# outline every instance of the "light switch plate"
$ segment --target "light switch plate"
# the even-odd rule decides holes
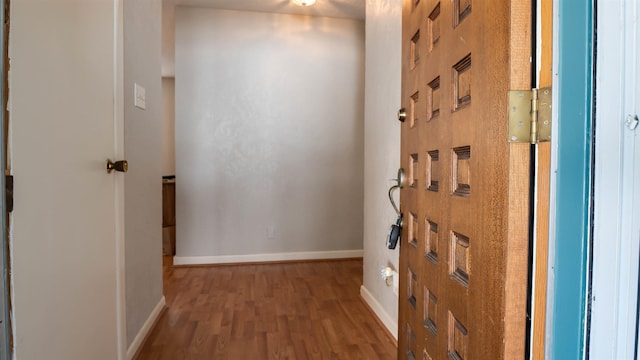
[[[134,83],[134,103],[135,107],[145,110],[146,108],[146,89],[140,85],[136,83]]]

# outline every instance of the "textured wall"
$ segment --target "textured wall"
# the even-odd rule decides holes
[[[177,7],[176,12],[176,146],[177,204],[177,257],[261,254],[362,249],[363,188],[364,28],[362,21],[277,14]]]
[[[162,0],[162,59],[161,72],[163,77],[173,77],[175,74],[175,3],[174,5],[175,0]]]
[[[400,127],[395,115],[400,106],[401,80],[401,0],[368,0],[366,10],[366,86],[365,117],[365,166],[364,247],[365,251],[364,268],[364,287],[373,297],[379,307],[373,306],[387,326],[393,327],[393,322],[397,323],[397,297],[379,276],[379,269],[388,266],[397,269],[399,250],[388,250],[385,245],[386,238],[389,227],[395,221],[396,215],[387,197],[387,190],[394,183],[388,180],[394,178],[400,165]]]
[[[160,64],[161,56],[161,0],[137,0],[124,2],[124,79],[125,155],[130,165],[129,171],[125,177],[125,255],[126,289],[127,342],[129,346],[162,297],[162,195],[161,188],[162,121]],[[146,111],[134,107],[134,82],[146,88]]]

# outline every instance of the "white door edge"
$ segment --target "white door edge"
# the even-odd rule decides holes
[[[126,312],[126,297],[125,258],[125,243],[124,178],[122,173],[116,173],[114,177],[115,185],[115,213],[116,269],[116,301],[118,360],[125,360],[127,353]],[[124,159],[124,41],[124,0],[114,0],[114,111],[114,160]]]

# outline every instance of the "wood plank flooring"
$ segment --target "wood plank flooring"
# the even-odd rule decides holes
[[[362,260],[204,267],[171,267],[171,257],[165,257],[164,276],[164,289],[168,308],[161,317],[140,351],[137,360],[213,359],[396,359],[396,346],[360,298],[359,291],[362,280]]]

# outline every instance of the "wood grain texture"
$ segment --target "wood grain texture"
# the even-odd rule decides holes
[[[532,339],[532,360],[544,360],[545,354],[547,290],[549,238],[549,205],[550,183],[550,168],[551,146],[548,142],[538,144],[537,187],[538,192],[536,210],[536,232],[535,263],[535,271],[534,275],[535,281],[533,305],[534,313]]]
[[[176,199],[175,192],[175,182],[163,182],[162,187],[162,193],[163,215],[163,227],[175,226],[176,222],[175,199]]]
[[[508,182],[509,186],[507,225],[507,233],[505,295],[505,340],[504,359],[521,359],[525,358],[527,323],[526,319],[527,307],[527,296],[521,296],[528,293],[528,281],[530,213],[530,200],[529,195],[531,190],[530,175],[532,170],[530,166],[531,148],[530,144],[509,143],[509,159]],[[532,88],[531,72],[533,14],[531,1],[511,0],[510,13],[510,89],[515,90]]]
[[[227,359],[394,359],[396,350],[385,329],[378,324],[359,296],[359,289],[362,282],[362,260],[330,261],[322,262],[252,265],[236,265],[209,267],[171,267],[171,257],[165,257],[164,276],[165,295],[168,307],[142,347],[138,360]]]
[[[523,359],[525,355],[526,341],[526,329],[527,297],[522,295],[526,295],[528,290],[529,236],[529,198],[516,195],[509,197],[508,230],[507,267],[505,275],[505,342],[504,359]],[[523,182],[523,176],[529,176],[531,170],[529,160],[531,153],[531,144],[510,144],[510,170],[509,193],[514,194],[528,194],[530,190],[530,183],[528,178]],[[521,160],[526,158],[526,162]]]
[[[552,71],[553,63],[552,59],[553,55],[553,0],[540,0],[541,8],[541,12],[540,16],[541,22],[541,48],[540,81],[539,88],[550,86],[552,85]]]
[[[416,245],[410,243],[406,231],[401,238],[398,359],[420,358],[425,352],[430,359],[521,359],[525,357],[529,230],[530,144],[509,144],[507,140],[507,94],[510,89],[528,89],[531,84],[531,1],[504,0],[470,1],[404,0],[403,5],[403,64],[402,105],[408,104],[411,94],[430,94],[429,84],[439,78],[439,99],[430,101],[439,103],[439,113],[432,117],[428,108],[416,107],[413,127],[402,123],[401,166],[407,169],[410,165],[410,153],[422,158],[435,151],[439,151],[438,162],[430,164],[440,177],[437,191],[426,189],[427,161],[418,162],[416,187],[406,187],[401,190],[401,209],[404,214],[414,214],[417,218]],[[425,32],[440,34],[436,45],[428,38],[415,44],[421,56],[414,66],[408,62],[413,34],[435,24],[430,16],[437,7],[439,12],[439,30]],[[426,223],[438,223],[438,257],[428,256]],[[438,299],[425,327],[425,298],[432,295]],[[410,271],[417,274],[416,286],[408,286]],[[460,162],[460,148],[470,153]]]
[[[536,246],[534,250],[535,272],[534,276],[535,282],[533,292],[534,296],[533,305],[534,312],[532,338],[532,360],[544,360],[545,350],[548,265],[549,239],[549,219],[550,171],[551,146],[550,142],[538,144],[537,161],[537,188],[536,211]],[[552,85],[552,38],[553,18],[552,9],[553,5],[552,0],[541,0],[541,64],[539,88],[547,87]]]
[[[162,208],[163,216],[162,214],[163,238],[163,255],[175,255],[176,243],[176,230],[175,226],[176,222],[175,197],[175,182],[163,182],[162,187]]]

